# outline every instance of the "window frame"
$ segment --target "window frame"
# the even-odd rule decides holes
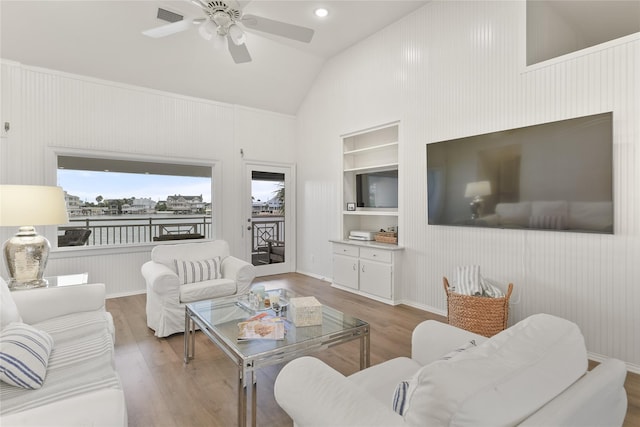
[[[59,156],[82,157],[126,161],[188,165],[211,168],[211,236],[208,240],[213,240],[221,236],[222,226],[222,213],[221,209],[222,191],[222,184],[221,161],[214,159],[182,157],[171,157],[157,156],[138,153],[121,153],[93,150],[83,150],[64,147],[48,147],[48,156],[45,179],[48,185],[58,185],[57,177]],[[91,256],[103,254],[146,252],[148,248],[162,244],[176,244],[194,242],[189,240],[182,240],[163,242],[151,242],[107,245],[57,247],[58,226],[49,226],[42,230],[51,242],[53,259],[57,258],[54,253],[58,252],[62,253],[75,252],[74,256],[81,253]]]

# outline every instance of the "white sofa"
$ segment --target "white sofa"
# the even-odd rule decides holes
[[[250,285],[255,277],[255,267],[244,260],[231,256],[228,243],[222,240],[206,242],[158,245],[151,251],[151,260],[141,266],[141,272],[146,282],[147,294],[146,313],[148,326],[155,331],[155,336],[162,337],[184,331],[185,303],[249,292]],[[219,272],[208,275],[199,268],[203,261],[211,262],[204,267],[213,266]],[[185,275],[183,267],[188,264],[189,268]],[[212,280],[203,280],[211,276]]]
[[[10,352],[14,351],[8,343],[15,342],[15,335],[9,332],[19,328],[30,328],[26,324],[40,332],[44,331],[52,338],[53,344],[45,366],[46,370],[40,388],[30,389],[8,384],[4,376],[0,385],[0,425],[4,427],[13,426],[98,426],[111,427],[127,425],[127,413],[124,395],[114,362],[114,327],[111,315],[105,311],[105,288],[103,284],[92,284],[10,292],[5,282],[0,279],[0,288],[2,327],[1,347],[3,368],[3,375],[9,370]],[[20,363],[29,363],[21,358]]]
[[[627,399],[623,386],[627,370],[623,362],[611,358],[587,373],[587,356],[583,338],[576,324],[550,315],[540,314],[528,318],[489,339],[436,321],[426,321],[417,326],[413,333],[411,358],[401,357],[371,367],[346,377],[316,358],[304,357],[292,361],[282,369],[275,382],[275,396],[278,403],[291,417],[297,427],[316,426],[474,426],[621,426],[626,413]],[[405,409],[403,416],[393,410],[394,404],[404,401]],[[404,394],[395,394],[402,383],[407,387]],[[476,346],[469,344],[474,339]]]

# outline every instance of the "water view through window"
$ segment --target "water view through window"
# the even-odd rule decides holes
[[[58,160],[57,184],[63,188],[70,222],[59,227],[58,247],[138,244],[162,241],[212,238],[212,188],[211,167],[102,159],[94,159],[60,156]]]

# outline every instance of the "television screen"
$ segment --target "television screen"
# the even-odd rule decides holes
[[[398,171],[396,169],[387,171],[356,174],[356,202],[358,207],[371,208],[398,208]]]
[[[613,153],[612,112],[599,114],[486,134],[427,144],[428,223],[435,225],[452,225],[520,229],[534,229],[613,234]]]

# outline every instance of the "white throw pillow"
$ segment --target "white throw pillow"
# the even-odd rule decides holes
[[[42,387],[45,378],[50,355],[53,345],[53,339],[48,333],[39,330],[27,324],[15,322],[6,327],[0,334],[0,380],[11,385],[28,389],[38,389]]]
[[[394,393],[392,404],[393,410],[397,413],[404,416],[409,408],[409,401],[408,397],[414,390],[418,384],[415,377],[411,380],[407,381],[402,381],[397,387]],[[465,351],[469,349],[477,347],[476,340],[472,340],[462,346],[457,348],[441,357],[439,360],[450,360],[455,358]]]
[[[1,277],[0,279],[0,330],[2,330],[12,322],[21,322],[22,320],[7,284]]]
[[[221,258],[219,256],[208,259],[200,260],[174,260],[174,265],[181,284],[187,284],[217,279],[222,277],[221,270]]]
[[[439,360],[423,367],[411,381],[415,381],[416,386],[407,392],[408,408],[404,416],[408,425],[487,426],[497,427],[517,425],[572,384],[587,371],[587,360],[584,340],[577,326],[569,321],[545,314],[539,314],[530,317],[493,337],[471,351],[464,352],[450,360]]]

